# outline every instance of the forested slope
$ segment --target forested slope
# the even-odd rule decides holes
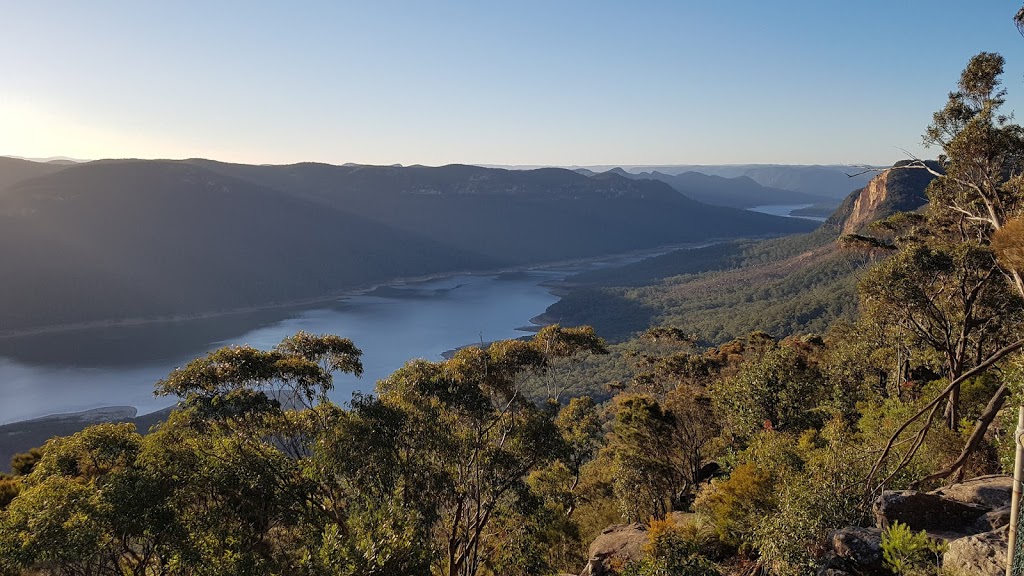
[[[207,161],[104,161],[66,167],[15,162],[16,167],[35,169],[35,176],[24,180],[25,170],[9,177],[13,184],[0,191],[0,264],[6,272],[0,280],[0,333],[73,324],[205,314],[326,297],[337,291],[398,278],[470,270],[484,270],[594,256],[718,236],[777,234],[808,230],[810,224],[693,202],[661,183],[633,181],[615,176],[590,178],[565,170],[506,171],[464,166],[436,168],[397,168],[323,165],[263,166],[228,165]]]
[[[567,279],[568,288],[560,301],[550,306],[541,319],[553,322],[593,325],[603,336],[617,342],[653,325],[671,325],[695,336],[703,343],[718,344],[757,330],[777,335],[807,332],[823,333],[838,319],[852,319],[856,309],[856,284],[859,272],[884,253],[838,244],[841,234],[865,230],[870,223],[899,211],[914,210],[926,203],[925,189],[934,177],[927,172],[898,162],[893,169],[880,173],[862,189],[852,192],[822,227],[812,233],[762,241],[727,242],[694,249],[684,249],[619,268],[583,273]]]

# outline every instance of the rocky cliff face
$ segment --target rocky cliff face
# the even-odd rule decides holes
[[[916,210],[927,204],[926,189],[934,177],[929,171],[918,168],[908,167],[908,162],[900,162],[877,175],[864,187],[849,195],[829,219],[828,223],[838,229],[844,234],[860,233],[872,222],[886,217],[895,212]],[[938,169],[938,164],[928,163],[934,169]]]
[[[867,185],[854,194],[852,206],[842,228],[842,234],[855,233],[872,220],[888,196],[887,184],[891,169],[878,174]]]

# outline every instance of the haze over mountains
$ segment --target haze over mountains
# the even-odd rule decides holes
[[[566,169],[506,170],[456,165],[434,168],[324,165],[256,166],[206,161],[107,160],[68,166],[4,158],[0,161],[0,263],[6,272],[0,280],[0,330],[7,333],[131,319],[177,318],[326,297],[335,292],[397,278],[470,270],[485,270],[601,255],[710,238],[789,233],[810,230],[815,224],[695,202],[660,181],[629,179],[617,174],[582,175]]]
[[[692,171],[683,172],[675,175],[658,171],[634,173],[628,172],[621,168],[615,168],[607,172],[633,179],[649,179],[665,182],[684,195],[702,202],[739,208],[750,208],[758,206],[771,205],[802,204],[832,206],[837,206],[840,200],[828,196],[763,186],[748,176],[727,177],[710,175]],[[577,170],[585,175],[594,173],[588,170]]]
[[[876,172],[863,172],[864,168],[857,165],[799,165],[753,164],[697,165],[678,164],[674,165],[605,165],[573,166],[569,167],[587,175],[619,169],[631,174],[653,173],[658,172],[671,176],[689,172],[695,172],[710,176],[729,178],[749,177],[761,186],[838,199],[842,199],[853,191],[866,185]],[[493,165],[489,167],[528,169],[536,168],[540,166],[505,166]],[[887,166],[874,166],[875,169],[883,169]]]

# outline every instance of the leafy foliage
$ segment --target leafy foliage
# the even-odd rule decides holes
[[[895,522],[883,531],[881,546],[885,565],[891,569],[895,574],[902,576],[922,576],[932,574],[937,574],[941,555],[946,549],[944,544],[929,537],[925,531],[914,533],[907,525]]]
[[[703,555],[699,543],[694,541],[686,529],[670,521],[664,520],[652,521],[648,532],[648,541],[644,548],[645,559],[626,568],[623,576],[718,576],[720,573],[717,567]]]

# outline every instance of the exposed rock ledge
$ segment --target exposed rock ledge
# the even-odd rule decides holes
[[[833,576],[879,576],[891,574],[882,561],[881,535],[884,528],[898,521],[916,531],[924,530],[932,537],[946,542],[947,548],[941,563],[952,572],[982,576],[1000,576],[1005,575],[1010,501],[1012,488],[1012,477],[999,475],[982,477],[931,492],[905,491],[884,491],[874,504],[875,528],[849,527],[838,530],[832,536],[832,548],[818,574]]]
[[[646,525],[638,523],[608,526],[594,541],[589,548],[589,560],[579,576],[614,576],[631,562],[639,560],[641,556],[641,551],[648,538],[648,534]],[[686,514],[676,512],[669,517],[673,522],[680,523],[685,522]]]

